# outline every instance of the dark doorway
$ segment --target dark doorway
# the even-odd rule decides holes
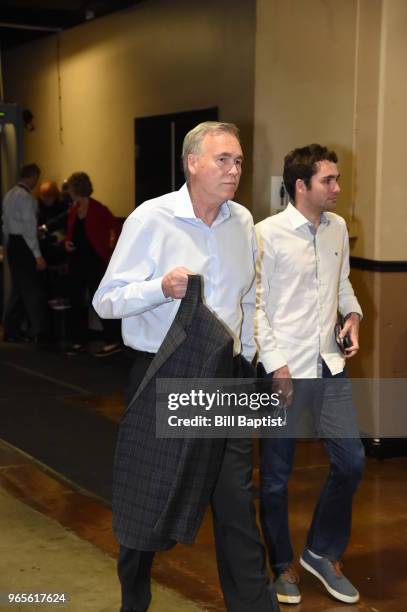
[[[139,118],[135,118],[135,161],[136,183],[135,205],[137,206],[144,201],[180,188],[185,180],[182,168],[181,157],[183,140],[187,132],[201,122],[218,120],[218,110],[216,106],[208,109],[156,116]]]

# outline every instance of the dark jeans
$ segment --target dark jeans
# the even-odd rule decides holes
[[[211,501],[218,570],[227,610],[231,612],[278,612],[279,608],[274,589],[267,576],[265,553],[256,522],[256,516],[252,488],[252,441],[247,439],[227,439],[223,461]],[[122,610],[140,612],[146,611],[151,601],[150,584],[150,571],[154,553],[120,547],[118,572],[122,588]],[[134,376],[136,384],[127,395],[127,400],[131,398],[136,387],[142,379],[141,370],[145,372],[151,362],[151,356],[145,353],[138,353],[139,369],[139,376]]]
[[[36,271],[36,261],[32,252],[27,245],[23,237],[18,235],[10,235],[7,244],[7,256],[12,282],[12,289],[5,315],[5,337],[18,337],[21,333],[21,327],[24,320],[28,320],[29,325],[28,334],[33,337],[38,337],[46,331],[47,323],[47,314],[43,281],[43,273]]]
[[[330,461],[330,470],[316,506],[308,534],[306,546],[314,553],[336,560],[340,558],[347,546],[350,537],[352,517],[352,499],[363,473],[364,461],[364,449],[359,437],[351,393],[350,381],[344,381],[344,386],[336,387],[327,380],[328,385],[323,387],[319,417],[319,429],[336,432],[334,437],[324,437],[323,442]],[[279,575],[293,560],[293,551],[289,530],[288,503],[288,483],[293,467],[296,440],[291,438],[261,439],[260,446],[261,453],[260,474],[260,518],[270,563],[275,573]],[[323,362],[323,379],[346,378],[345,371],[333,377]],[[336,390],[340,390],[340,397],[335,397]],[[350,437],[349,432],[354,432],[354,437]],[[341,430],[346,433],[341,437]]]

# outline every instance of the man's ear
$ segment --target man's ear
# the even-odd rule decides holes
[[[198,160],[198,156],[195,154],[189,154],[187,160],[188,166],[188,170],[190,175],[195,175],[196,173],[197,164]]]
[[[301,179],[297,179],[295,184],[296,192],[299,192],[297,193],[302,194],[306,192],[307,190],[307,188],[305,182]]]

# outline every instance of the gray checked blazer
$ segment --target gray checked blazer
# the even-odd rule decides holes
[[[225,444],[225,439],[180,439],[156,438],[156,378],[231,378],[233,374],[233,339],[225,327],[203,303],[201,295],[201,276],[189,276],[187,292],[181,303],[175,319],[130,403],[121,421],[115,455],[113,485],[113,528],[120,543],[127,547],[142,550],[165,550],[180,542],[187,544],[193,543],[211,496],[222,461]]]

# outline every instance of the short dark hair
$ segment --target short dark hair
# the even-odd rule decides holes
[[[318,162],[327,161],[337,163],[338,159],[336,153],[324,146],[317,144],[312,144],[300,148],[296,148],[286,155],[284,159],[284,165],[283,178],[284,184],[292,202],[295,203],[296,181],[301,178],[308,189],[310,189],[312,176],[318,172]]]
[[[75,172],[67,179],[68,187],[71,188],[75,195],[82,197],[89,197],[93,192],[93,186],[89,177],[85,172]]]
[[[19,178],[22,179],[26,178],[39,177],[41,173],[41,170],[37,164],[33,163],[29,164],[28,164],[21,166],[20,171]]]

